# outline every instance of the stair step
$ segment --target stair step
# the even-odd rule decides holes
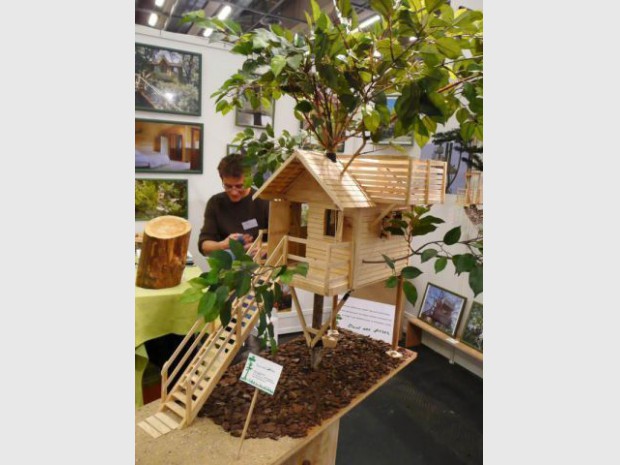
[[[185,407],[181,406],[174,401],[169,401],[164,404],[167,408],[171,410],[180,416],[180,417],[185,419]]]
[[[155,414],[155,418],[156,417],[164,423],[171,429],[176,429],[179,427],[179,423],[164,413],[163,412],[159,412]]]
[[[171,428],[169,427],[154,415],[153,416],[147,417],[145,421],[158,431],[159,433],[164,434],[165,434],[171,431]]]
[[[173,398],[174,397],[185,404],[186,402],[186,394],[183,389],[182,393],[181,390],[175,390],[172,394]],[[195,402],[196,392],[192,395],[192,404]]]

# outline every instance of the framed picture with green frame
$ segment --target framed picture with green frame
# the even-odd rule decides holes
[[[164,173],[199,174],[203,173],[203,141],[204,125],[200,123],[191,123],[172,121],[154,120],[135,118],[135,172],[146,173]]]
[[[148,178],[148,179],[135,179],[135,221],[147,221],[160,216],[171,215],[177,216],[188,219],[188,179],[160,179]]]

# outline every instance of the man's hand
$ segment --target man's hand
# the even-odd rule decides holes
[[[230,239],[244,242],[243,243],[244,250],[248,251],[248,248],[252,245],[253,239],[251,235],[249,234],[235,233],[231,233],[227,238],[220,242],[220,246],[222,250],[230,249]]]

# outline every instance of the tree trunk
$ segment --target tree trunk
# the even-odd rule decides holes
[[[162,216],[153,219],[146,224],[144,231],[143,240],[136,278],[136,285],[143,288],[158,289],[173,287],[180,284],[185,265],[191,230],[191,224],[185,219],[174,216]]]
[[[316,329],[321,328],[322,324],[322,320],[324,301],[324,296],[314,293],[313,308],[312,327]]]

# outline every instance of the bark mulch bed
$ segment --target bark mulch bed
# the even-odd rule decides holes
[[[259,392],[246,438],[277,438],[287,436],[295,438],[304,437],[310,428],[333,416],[336,412],[349,404],[357,395],[366,391],[378,380],[400,364],[403,360],[390,357],[385,352],[391,348],[389,344],[347,331],[339,329],[340,336],[335,349],[325,349],[320,368],[316,371],[310,370],[310,354],[302,335],[280,346],[275,357],[263,350],[259,355],[283,366],[281,376],[274,396]],[[254,387],[238,380],[245,364],[239,363],[228,368],[198,416],[207,416],[234,436],[240,437],[254,391]],[[406,358],[407,353],[399,349]]]

